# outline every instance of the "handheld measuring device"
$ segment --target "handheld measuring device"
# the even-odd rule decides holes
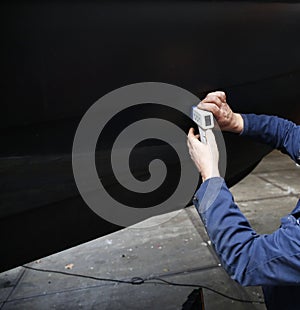
[[[207,143],[206,134],[206,130],[210,129],[214,127],[214,122],[213,115],[211,112],[203,110],[200,109],[195,106],[192,109],[192,116],[193,120],[198,126],[199,131],[200,135],[201,143],[202,141],[205,145]]]

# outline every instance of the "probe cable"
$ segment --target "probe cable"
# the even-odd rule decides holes
[[[49,273],[59,274],[63,275],[89,279],[100,281],[110,282],[122,284],[129,284],[134,285],[149,284],[166,285],[184,287],[202,288],[212,292],[230,300],[239,302],[243,303],[260,304],[264,304],[264,301],[256,300],[250,300],[242,299],[230,296],[217,290],[207,286],[197,284],[179,283],[168,281],[159,277],[154,276],[150,276],[146,278],[138,277],[133,277],[129,280],[121,280],[117,279],[105,278],[98,277],[86,275],[60,271],[55,270],[43,269],[32,267],[26,265],[22,265],[23,268],[35,271]]]

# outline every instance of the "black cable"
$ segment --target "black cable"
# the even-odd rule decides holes
[[[228,299],[239,302],[246,303],[255,303],[264,304],[264,301],[255,300],[250,300],[242,299],[230,296],[223,293],[210,287],[204,286],[205,285],[190,284],[176,283],[168,281],[158,277],[154,277],[150,278],[153,279],[161,281],[169,285],[179,286],[184,287],[189,287],[200,288],[208,290],[221,296]]]
[[[60,271],[55,270],[43,269],[22,265],[23,268],[31,270],[36,271],[51,273],[64,275],[76,277],[85,278],[100,281],[112,282],[116,283],[135,284],[137,284],[132,282],[137,282],[138,277],[133,278],[130,280],[121,280],[106,278],[95,277],[81,274],[78,274]],[[131,280],[134,279],[133,281]]]
[[[244,303],[252,303],[264,304],[265,301],[240,299],[235,297],[230,296],[212,288],[207,286],[196,284],[177,283],[165,280],[159,277],[152,276],[147,278],[138,277],[134,277],[129,280],[122,280],[107,278],[103,278],[91,276],[86,275],[60,271],[55,270],[43,269],[22,265],[23,268],[31,270],[40,272],[44,272],[76,277],[90,279],[98,281],[102,281],[118,283],[123,284],[130,284],[134,285],[149,284],[165,285],[185,287],[202,288],[212,292],[221,296],[228,299],[239,302]],[[155,282],[152,280],[161,281],[159,282]]]

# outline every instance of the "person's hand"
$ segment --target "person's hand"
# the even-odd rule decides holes
[[[194,129],[190,128],[188,135],[187,142],[188,147],[191,158],[194,162],[198,170],[201,174],[203,182],[209,178],[216,177],[220,176],[218,166],[219,157],[219,153],[216,142],[215,137],[211,129],[206,131],[207,145],[199,141],[199,135],[194,135]]]
[[[229,131],[237,133],[241,133],[244,125],[242,116],[238,113],[234,113],[229,106],[226,101],[226,95],[223,91],[210,92],[198,105],[198,108],[212,112],[215,118],[219,125],[221,130],[225,131]]]

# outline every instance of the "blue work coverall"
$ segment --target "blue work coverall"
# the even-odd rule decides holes
[[[278,309],[285,310],[300,309],[300,199],[293,211],[281,219],[281,226],[274,233],[266,235],[259,235],[252,229],[248,221],[238,208],[223,178],[215,177],[205,181],[196,193],[194,199],[194,203],[203,222],[217,254],[220,258],[223,266],[232,278],[244,286],[263,286],[266,305],[268,309]],[[273,116],[249,114],[242,115],[244,122],[244,129],[241,135],[252,137],[273,147],[289,155],[296,163],[300,164],[300,127],[289,121]]]

